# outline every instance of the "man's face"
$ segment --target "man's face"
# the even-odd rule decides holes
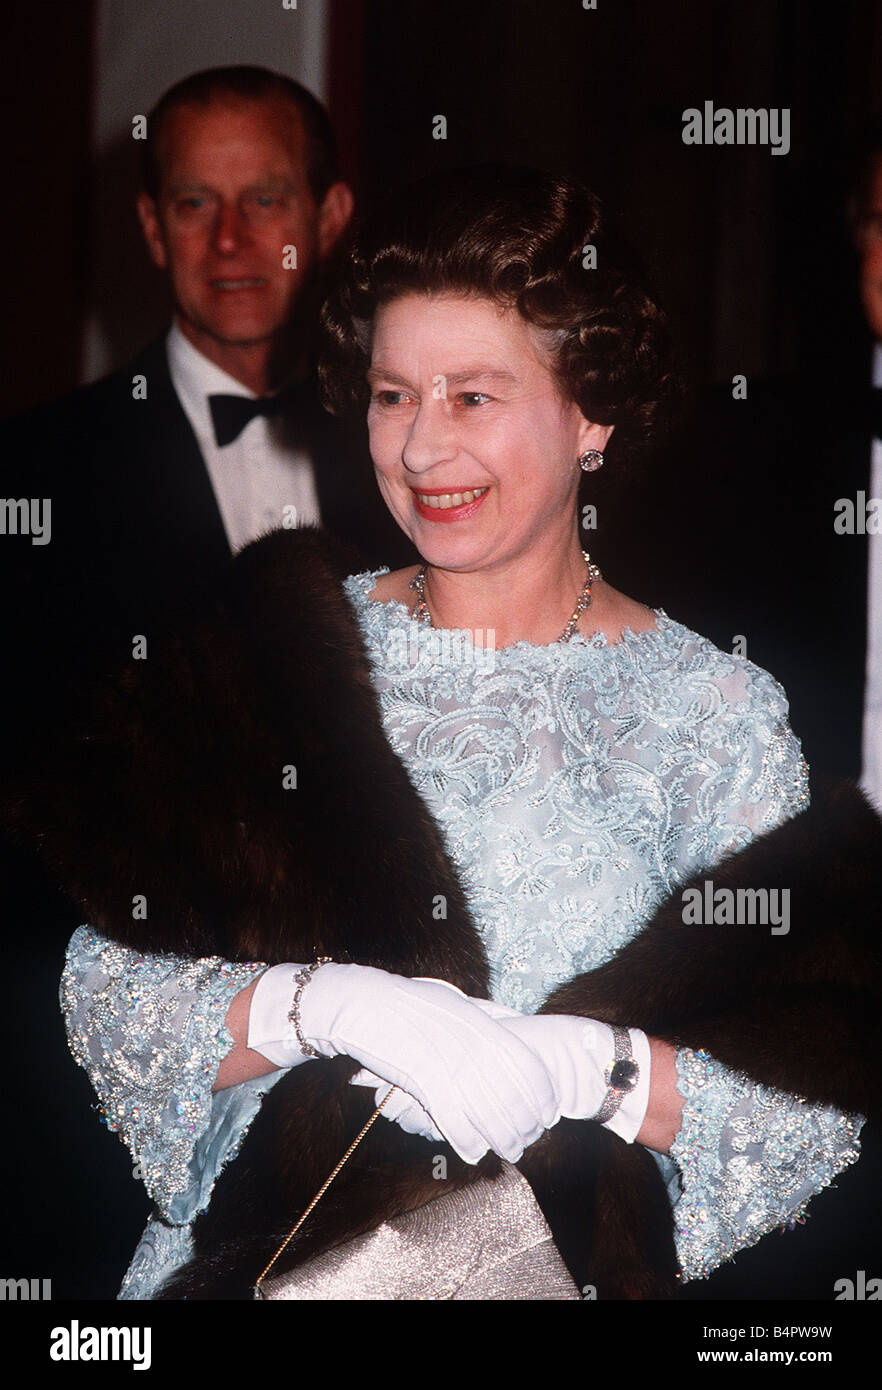
[[[228,100],[202,105],[182,105],[168,114],[160,149],[161,184],[157,201],[141,194],[139,212],[153,262],[169,273],[179,322],[186,336],[211,359],[223,362],[224,352],[270,342],[291,317],[300,291],[317,259],[327,255],[342,228],[339,201],[332,192],[319,207],[307,180],[303,126],[297,108],[280,98],[258,101]]]
[[[875,163],[868,185],[865,215],[858,237],[858,246],[860,257],[860,294],[866,320],[875,339],[882,341],[882,158],[878,158]]]

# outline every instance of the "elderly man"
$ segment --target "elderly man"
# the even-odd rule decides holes
[[[151,258],[168,279],[175,311],[169,333],[107,379],[5,425],[0,495],[30,504],[15,513],[39,517],[43,534],[5,535],[5,654],[14,674],[4,693],[7,725],[40,728],[101,670],[129,658],[138,639],[147,639],[170,608],[191,602],[236,551],[267,529],[320,523],[372,563],[406,564],[412,551],[382,505],[362,437],[324,414],[318,401],[309,352],[323,285],[352,213],[352,192],[339,177],[333,132],[324,108],[306,89],[288,78],[259,68],[232,67],[194,74],[167,91],[148,118],[143,187],[137,209]]]

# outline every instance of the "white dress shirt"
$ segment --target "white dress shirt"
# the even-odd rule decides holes
[[[863,772],[861,785],[882,813],[882,534],[869,533],[868,538],[867,651],[863,736]],[[882,498],[882,442],[875,437],[872,442],[871,463],[870,498]],[[882,387],[882,344],[877,343],[874,351],[872,381],[873,386]]]
[[[208,400],[209,394],[230,394],[253,399],[256,395],[199,352],[174,323],[167,337],[167,352],[172,383],[195,434],[210,478],[230,545],[234,554],[259,535],[281,526],[321,524],[312,460],[303,450],[293,448],[285,439],[285,422],[280,418],[256,417],[247,424],[237,439],[220,449],[216,442]]]

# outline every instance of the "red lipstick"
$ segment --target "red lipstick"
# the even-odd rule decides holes
[[[489,493],[489,487],[479,497],[455,507],[441,508],[434,508],[420,501],[415,489],[413,489],[414,506],[419,516],[433,522],[449,523],[469,517],[478,509]],[[431,488],[420,488],[422,495],[431,496],[455,495],[457,491],[461,492],[474,489]]]

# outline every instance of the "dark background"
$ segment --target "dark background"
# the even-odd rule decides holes
[[[340,135],[345,170],[365,206],[389,186],[439,167],[496,159],[565,169],[582,176],[621,213],[669,312],[686,363],[696,384],[811,369],[858,329],[852,261],[842,215],[847,149],[866,114],[882,105],[882,7],[869,2],[810,8],[793,0],[636,0],[600,0],[597,12],[569,0],[329,0],[329,105]],[[0,412],[6,415],[69,390],[88,378],[87,323],[99,321],[116,367],[165,326],[168,307],[143,247],[131,203],[137,180],[137,147],[126,138],[94,159],[92,129],[96,92],[95,6],[87,2],[39,6],[15,0],[5,6],[4,125],[8,203],[3,221],[7,348]],[[14,982],[6,1108],[10,1134],[1,1276],[52,1277],[54,1297],[113,1297],[145,1218],[146,1203],[125,1151],[98,1130],[89,1083],[67,1054],[61,1017],[37,992],[57,971],[57,932],[70,908],[51,902],[36,872],[23,919],[7,923],[7,978]],[[783,157],[764,147],[693,147],[682,144],[682,110],[712,99],[715,106],[791,108],[791,151]],[[213,7],[227,36],[224,62],[241,61],[250,4],[228,0]],[[37,1055],[19,1055],[15,1018],[46,1015],[46,1031]],[[47,1153],[40,1116],[49,1111],[64,1142]],[[288,21],[279,4],[278,68],[285,69]],[[812,1207],[816,1239],[825,1240],[823,1194]],[[775,1298],[774,1274],[752,1285],[762,1297]],[[432,139],[433,117],[447,117],[447,141]],[[723,1270],[715,1296],[729,1296]],[[171,65],[177,36],[166,33]],[[47,912],[57,927],[46,935]]]
[[[680,346],[698,382],[793,369],[842,319],[852,277],[841,215],[844,156],[864,116],[881,103],[882,7],[867,0],[814,9],[791,0],[600,1],[596,12],[576,0],[329,0],[329,104],[340,134],[345,168],[365,206],[389,185],[443,166],[497,159],[566,169],[585,178],[620,211],[673,318]],[[5,415],[70,389],[82,380],[85,316],[97,314],[112,344],[115,367],[163,327],[166,305],[141,243],[131,202],[137,179],[137,146],[129,137],[93,161],[90,134],[96,66],[91,3],[32,6],[18,0],[6,5],[5,132],[11,197],[5,222],[9,344],[0,408]],[[791,108],[791,151],[774,157],[767,147],[695,147],[682,144],[682,111],[710,99],[717,106]],[[225,61],[241,61],[250,3],[215,4],[219,26],[229,19]],[[284,69],[290,18],[279,8],[278,66]],[[447,140],[432,139],[432,117],[447,116]]]

